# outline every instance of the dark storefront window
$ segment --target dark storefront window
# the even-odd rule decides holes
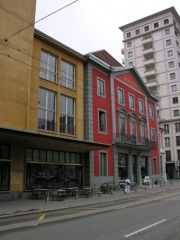
[[[119,179],[124,179],[126,178],[128,173],[127,172],[127,156],[128,155],[124,154],[119,153],[118,156],[118,169]]]
[[[0,145],[0,191],[9,191],[10,189],[10,149],[9,145]]]
[[[10,162],[6,161],[0,161],[0,191],[9,191],[10,189]]]
[[[171,152],[172,151],[169,150],[165,151],[166,161],[171,161]]]
[[[26,190],[30,190],[34,188],[40,188],[44,187],[49,188],[58,188],[66,186],[82,186],[82,159],[80,154],[74,153],[62,152],[46,150],[38,149],[26,149]]]

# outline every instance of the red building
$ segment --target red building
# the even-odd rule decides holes
[[[88,140],[109,144],[110,147],[102,150],[91,152],[88,157],[89,159],[86,169],[89,174],[86,180],[90,184],[101,184],[104,182],[114,182],[117,184],[119,179],[129,176],[131,180],[141,184],[143,176],[152,176],[156,177],[160,175],[160,167],[158,141],[158,130],[156,112],[156,103],[158,99],[153,93],[149,91],[136,71],[133,67],[123,67],[105,51],[101,51],[87,55],[87,62],[85,68],[85,138]]]

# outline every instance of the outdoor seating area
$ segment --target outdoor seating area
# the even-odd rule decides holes
[[[88,186],[84,186],[80,187],[67,187],[56,189],[41,188],[37,188],[32,190],[32,194],[31,198],[34,199],[44,199],[53,201],[62,201],[69,198],[76,197],[74,198],[80,197],[84,197],[89,198],[87,197],[92,197],[94,193],[93,188],[94,187]]]
[[[123,183],[123,188],[120,183],[116,185],[112,182],[106,182],[98,186],[95,185],[91,186],[83,186],[79,187],[75,186],[67,186],[55,188],[36,188],[32,190],[32,199],[43,199],[53,201],[62,201],[66,199],[73,198],[73,196],[76,200],[78,197],[83,198],[87,198],[92,197],[95,195],[100,196],[103,194],[113,194],[113,192],[121,191],[124,190],[124,185]],[[137,191],[137,187],[138,187],[136,183],[132,182],[131,185],[131,190]]]

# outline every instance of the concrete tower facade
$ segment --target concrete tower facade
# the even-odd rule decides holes
[[[123,38],[124,47],[122,50],[122,54],[124,54],[124,65],[133,65],[137,70],[149,89],[159,96],[158,110],[157,114],[159,122],[159,126],[164,128],[164,132],[165,156],[162,152],[161,158],[162,162],[165,161],[167,175],[171,174],[175,177],[179,177],[179,172],[177,167],[180,159],[180,18],[174,7],[172,7],[162,11],[130,23],[119,28],[123,31]]]

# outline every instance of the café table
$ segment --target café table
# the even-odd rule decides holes
[[[82,189],[82,196],[88,197],[87,198],[91,196],[91,198],[93,194],[93,190],[91,186],[83,186]]]
[[[61,201],[65,200],[66,196],[66,190],[64,189],[58,189],[57,192],[57,200],[61,200]]]
[[[32,192],[32,198],[35,199],[47,199],[49,196],[49,189],[41,188],[37,189],[34,189]]]

